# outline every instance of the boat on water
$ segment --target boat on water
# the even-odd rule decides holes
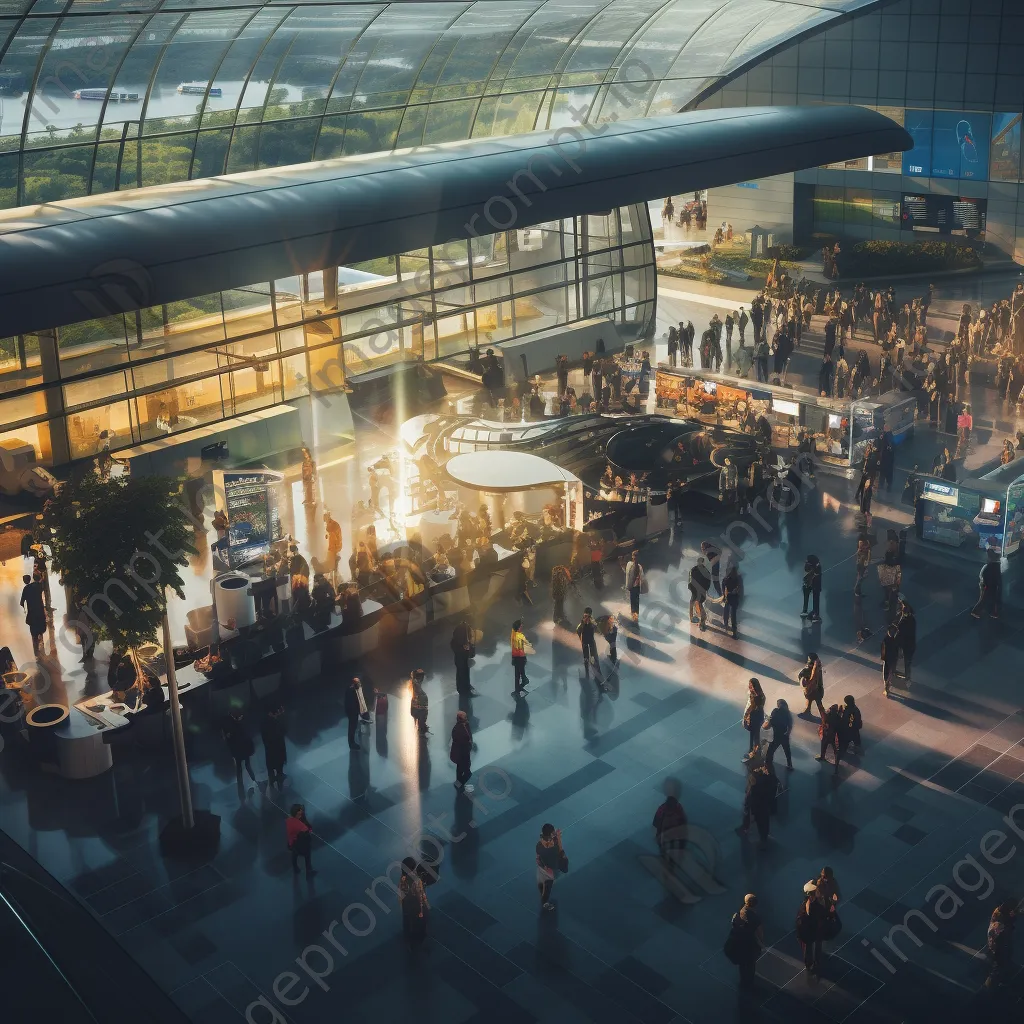
[[[86,88],[74,91],[73,95],[76,100],[97,101],[103,101],[109,99],[109,102],[138,102],[140,98],[139,93],[122,91],[110,91],[100,88]]]
[[[195,82],[182,83],[177,86],[177,93],[184,95],[203,95],[207,94],[214,97],[219,97],[223,94],[221,87],[210,86],[209,83]]]

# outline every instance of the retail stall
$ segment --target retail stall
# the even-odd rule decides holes
[[[812,443],[816,465],[824,472],[851,477],[859,464],[869,441],[877,441],[884,429],[889,428],[897,445],[913,434],[917,401],[909,393],[897,392],[857,400],[825,398],[805,388],[756,382],[706,370],[658,368],[656,376],[656,395],[658,406],[703,423],[752,431],[762,415],[770,425],[773,449],[797,449],[803,436]]]
[[[920,540],[977,553],[980,559],[990,549],[1008,557],[1018,551],[1024,531],[1024,462],[1014,461],[975,478],[968,478],[958,483],[934,477],[925,477],[918,481],[918,495],[915,506],[916,533]]]

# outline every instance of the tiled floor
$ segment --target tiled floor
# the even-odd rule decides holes
[[[878,670],[879,591],[870,585],[854,604],[852,486],[822,476],[795,512],[771,518],[743,545],[740,562],[746,588],[737,641],[713,626],[703,634],[688,624],[675,596],[702,538],[721,536],[728,522],[698,521],[644,549],[651,585],[638,631],[624,628],[610,694],[602,698],[582,672],[575,635],[552,625],[545,595],[524,616],[534,645],[529,697],[513,701],[506,631],[520,609],[508,602],[474,610],[483,635],[472,677],[481,695],[471,703],[477,789],[472,799],[455,796],[447,739],[458,706],[446,628],[430,629],[368,657],[359,674],[392,695],[390,718],[365,734],[360,753],[347,751],[341,696],[353,666],[335,667],[288,703],[289,775],[283,794],[257,786],[238,794],[230,760],[213,728],[196,719],[188,741],[195,804],[222,816],[221,850],[208,864],[161,859],[156,841],[160,825],[176,808],[172,765],[164,754],[124,758],[104,777],[76,784],[36,774],[8,756],[0,765],[2,826],[83,901],[196,1023],[411,1020],[452,1024],[759,1022],[967,1021],[994,1008],[978,994],[988,966],[979,955],[992,906],[1024,891],[1024,705],[1018,681],[1024,605],[1013,564],[1006,577],[1006,612],[998,622],[970,620],[977,567],[935,549],[910,546],[904,591],[917,608],[919,643],[912,691],[884,700]],[[794,733],[794,761],[765,852],[736,836],[744,779],[741,716],[746,679],[757,673],[769,697],[797,700],[796,672],[810,649],[823,657],[828,703],[855,694],[865,717],[864,754],[843,765],[838,777],[816,761],[816,724],[798,718]],[[714,873],[726,891],[684,906],[642,863],[655,851],[650,821],[669,777],[679,780],[686,812],[718,848]],[[843,928],[819,980],[807,977],[792,929],[803,883],[828,863],[841,884]],[[426,951],[409,957],[400,940],[400,915],[386,875],[389,865],[419,846],[439,861]],[[768,944],[755,993],[739,996],[734,969],[720,952],[731,914],[750,890],[759,894]],[[532,852],[541,824],[561,826],[571,869],[556,885],[557,912],[539,914]],[[284,815],[291,803],[304,802],[317,833],[314,880],[293,876],[284,843]],[[810,550],[826,565],[821,624],[799,619],[800,566]],[[416,664],[426,668],[432,735],[417,741],[402,680]],[[618,578],[611,572],[603,592],[586,587],[568,609],[625,610]],[[908,520],[906,509],[878,503],[874,533]],[[900,463],[931,451],[936,439],[922,432]],[[1010,989],[1006,1017],[1019,1018],[1018,989]],[[856,625],[866,621],[876,635],[859,644]],[[997,850],[987,834],[999,828],[1009,836]],[[844,502],[838,514],[821,498],[826,492]],[[1017,835],[1001,819],[1016,806]]]

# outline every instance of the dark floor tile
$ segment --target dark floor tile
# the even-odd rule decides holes
[[[675,1011],[627,977],[615,970],[608,970],[597,979],[596,988],[621,1006],[626,1007],[640,1020],[647,1024],[667,1024],[675,1015]]]
[[[159,880],[152,874],[133,873],[122,878],[114,884],[95,892],[86,899],[88,906],[97,914],[103,916],[152,892],[160,886]]]
[[[195,966],[216,952],[218,948],[207,936],[200,932],[196,931],[172,939],[169,943],[178,955],[190,966]]]
[[[910,821],[914,816],[916,812],[908,809],[895,802],[887,808],[886,813],[897,820],[904,823]]]
[[[811,811],[811,822],[822,844],[828,849],[852,849],[858,830],[856,826],[819,807],[814,807]]]
[[[464,1023],[483,1024],[533,1024],[537,1019],[535,1015],[501,991],[494,979],[467,967],[457,959],[449,959],[432,969],[458,994],[478,1008]]]
[[[987,769],[988,771],[999,775],[1007,779],[1012,780],[1020,778],[1024,773],[1024,759],[1008,754],[1004,754]]]
[[[229,1005],[219,993],[201,977],[171,993],[173,999],[193,1024],[232,1024],[245,1018]]]
[[[474,934],[439,911],[432,914],[430,924],[431,938],[450,951],[469,968],[479,973],[493,984],[499,987],[512,981],[522,973],[522,968],[479,939]]]
[[[442,911],[455,922],[475,935],[480,936],[487,928],[496,923],[495,919],[485,911],[456,891],[449,891],[434,905],[436,909]]]
[[[927,837],[928,833],[909,824],[903,824],[891,834],[896,838],[912,846],[916,845]]]
[[[958,795],[982,804],[987,804],[1002,790],[994,791],[990,788],[972,781],[963,786],[957,791]]]
[[[777,988],[782,988],[791,982],[803,969],[802,963],[784,957],[770,948],[759,959],[757,963],[757,975]]]
[[[851,898],[850,902],[861,909],[877,917],[882,916],[891,905],[893,901],[874,890],[868,887],[863,889]]]
[[[930,781],[937,785],[952,791],[958,791],[979,773],[979,767],[955,759],[932,777]]]
[[[1006,814],[1015,806],[1024,803],[1024,782],[1018,781],[1009,785],[1000,793],[989,800],[987,804],[1001,813]]]
[[[642,707],[647,708],[653,707],[660,703],[660,699],[647,692],[638,692],[631,695],[631,700]]]
[[[82,873],[70,879],[66,885],[80,897],[86,899],[92,895],[110,886],[116,885],[137,872],[137,868],[133,867],[127,860],[118,856],[102,867]]]
[[[614,965],[618,972],[646,991],[654,995],[659,995],[672,986],[669,979],[632,956],[626,956]]]

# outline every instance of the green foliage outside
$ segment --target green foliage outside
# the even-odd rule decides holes
[[[840,259],[840,270],[843,278],[908,274],[980,268],[983,264],[980,256],[974,248],[950,242],[934,242],[912,243],[892,241],[871,240],[858,243],[847,249],[845,259]]]
[[[659,265],[658,273],[719,284],[739,283],[749,278],[764,280],[772,269],[774,260],[760,257],[751,258],[749,254],[749,242],[734,240],[715,247],[711,252],[695,255],[684,255]],[[796,278],[802,277],[803,269],[796,261],[805,257],[806,250],[790,245],[780,245],[778,249],[780,257],[780,267]]]
[[[79,481],[69,481],[44,505],[42,531],[53,549],[53,562],[63,585],[69,588],[80,608],[79,619],[93,634],[94,640],[110,640],[115,656],[110,660],[115,666],[126,653],[141,676],[138,648],[159,638],[166,601],[165,587],[184,600],[181,569],[187,566],[187,554],[194,553],[193,533],[177,481],[162,477],[121,477],[104,481],[89,473]]]

